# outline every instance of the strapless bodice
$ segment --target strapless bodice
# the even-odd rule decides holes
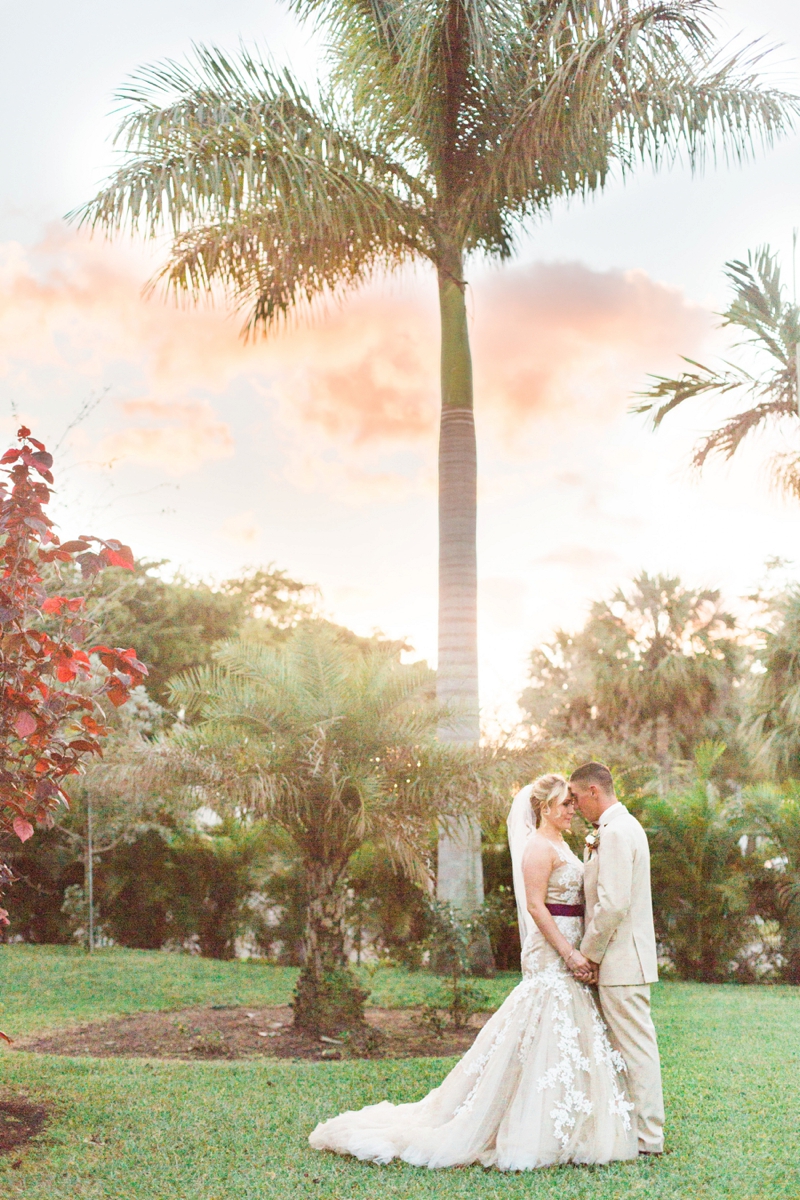
[[[546,904],[578,905],[583,903],[583,865],[565,842],[554,845],[561,862],[551,871],[546,894]],[[567,970],[560,957],[535,926],[529,933],[522,947],[521,962],[523,977],[533,977],[546,969],[559,975],[565,975]],[[557,927],[573,946],[579,946],[583,934],[584,922],[580,916],[559,916],[554,917]]]
[[[583,865],[565,842],[554,847],[562,861],[551,873],[546,894],[546,903],[575,905],[583,902]]]

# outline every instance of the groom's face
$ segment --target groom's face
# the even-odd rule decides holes
[[[603,798],[599,788],[595,785],[582,786],[581,784],[569,782],[569,794],[574,800],[577,807],[584,819],[591,823],[595,823],[601,815]]]

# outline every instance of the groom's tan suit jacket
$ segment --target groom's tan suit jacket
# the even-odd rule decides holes
[[[585,957],[600,964],[599,979],[600,986],[616,986],[650,984],[658,979],[656,946],[651,899],[649,846],[644,829],[623,804],[617,803],[601,815],[598,825],[599,844],[593,852],[585,851],[584,885],[585,901],[585,931],[580,950]]]

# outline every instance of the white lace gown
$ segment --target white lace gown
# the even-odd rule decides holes
[[[521,956],[523,979],[478,1035],[469,1051],[439,1086],[418,1102],[395,1105],[386,1101],[357,1111],[346,1112],[318,1125],[309,1137],[310,1146],[384,1164],[397,1157],[413,1165],[440,1168],[477,1163],[505,1170],[523,1170],[567,1163],[600,1163],[638,1157],[637,1136],[631,1120],[623,1059],[612,1047],[590,988],[578,982],[537,928],[526,937]],[[547,903],[575,905],[581,902],[583,865],[566,845],[558,849],[563,862],[552,873],[547,890]],[[554,917],[559,929],[575,947],[580,943],[583,927],[582,917]]]

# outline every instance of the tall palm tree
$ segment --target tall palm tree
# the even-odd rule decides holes
[[[732,397],[740,409],[698,442],[692,460],[698,471],[715,455],[729,461],[749,435],[773,427],[796,437],[800,407],[800,306],[786,298],[777,256],[766,245],[747,255],[746,261],[733,260],[726,264],[726,274],[733,288],[733,301],[722,315],[722,328],[729,327],[739,336],[738,346],[747,348],[761,369],[758,374],[734,363],[724,362],[719,369],[684,359],[694,369],[674,378],[655,377],[652,386],[644,392],[632,411],[651,414],[655,429],[678,405],[703,398]],[[788,495],[800,500],[800,451],[776,451],[770,456],[769,466],[774,484]]]
[[[422,259],[437,271],[441,316],[441,411],[438,696],[460,715],[442,736],[470,743],[479,737],[477,656],[476,447],[464,260],[479,255],[506,260],[525,221],[546,211],[558,198],[600,190],[614,170],[624,175],[639,161],[657,164],[683,151],[694,166],[719,153],[735,159],[786,131],[798,110],[798,99],[760,84],[757,52],[721,54],[709,24],[717,5],[707,0],[289,0],[295,12],[320,24],[326,37],[329,77],[312,95],[291,74],[242,51],[235,59],[216,49],[198,48],[193,62],[149,67],[135,75],[119,96],[128,109],[120,128],[125,160],[100,193],[80,213],[81,220],[112,234],[125,227],[173,239],[162,276],[176,292],[198,298],[220,287],[247,313],[246,330],[268,332],[283,318],[321,298],[340,295],[379,273]],[[439,895],[468,909],[480,903],[482,889],[478,829],[468,819],[457,835],[440,840]]]
[[[215,648],[213,665],[199,668],[171,682],[171,696],[190,716],[193,724],[172,734],[143,767],[143,774],[180,783],[223,815],[264,820],[289,838],[302,868],[307,905],[304,939],[305,961],[295,994],[295,1024],[326,1033],[361,1022],[365,995],[347,968],[344,926],[348,863],[366,840],[383,845],[406,875],[425,885],[429,878],[429,837],[435,821],[477,805],[480,791],[491,792],[490,783],[479,784],[472,755],[437,742],[434,735],[439,714],[427,695],[431,673],[424,664],[402,665],[382,647],[363,649],[322,624],[305,623],[278,646],[229,640]]]
[[[699,742],[726,737],[736,750],[736,731],[740,719],[739,686],[744,670],[743,652],[734,617],[723,609],[718,590],[687,588],[679,578],[641,572],[629,585],[617,589],[609,601],[594,602],[583,629],[573,634],[558,630],[553,641],[536,649],[531,655],[530,684],[520,698],[520,705],[540,731],[597,747],[595,753],[604,753],[604,747],[659,766],[662,783],[668,782],[674,761],[691,759]]]

